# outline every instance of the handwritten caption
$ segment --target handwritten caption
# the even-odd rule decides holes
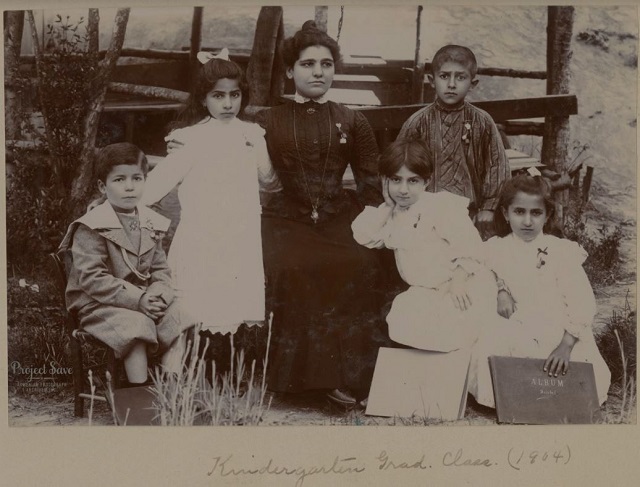
[[[536,449],[512,447],[499,456],[490,458],[467,453],[463,448],[444,452],[441,456],[428,459],[426,454],[419,454],[414,458],[396,457],[384,450],[372,458],[352,456],[335,456],[333,460],[324,464],[296,465],[281,464],[272,458],[268,458],[263,462],[248,466],[238,461],[232,454],[213,457],[211,466],[206,475],[225,478],[247,476],[276,476],[293,479],[295,487],[302,487],[307,479],[320,475],[355,475],[373,471],[383,472],[405,470],[425,471],[435,468],[475,467],[480,469],[504,466],[519,471],[544,465],[565,466],[571,461],[571,450],[568,444],[547,449]]]

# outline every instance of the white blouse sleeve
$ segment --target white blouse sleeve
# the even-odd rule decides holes
[[[140,203],[149,206],[159,201],[171,191],[177,184],[181,182],[189,171],[193,162],[181,157],[185,149],[176,149],[161,161],[156,166],[147,176],[145,187]]]
[[[387,224],[392,219],[392,208],[384,203],[378,207],[366,206],[364,210],[356,217],[352,224],[353,238],[360,244],[368,248],[381,248],[385,247],[385,241],[389,238],[390,230]]]
[[[264,135],[264,130],[260,127],[256,125],[256,133],[254,137],[252,137],[252,142],[256,155],[258,173],[259,187],[261,192],[270,193],[278,192],[282,190],[282,185],[273,166],[269,156]]]
[[[475,273],[482,265],[482,241],[478,232],[468,215],[468,199],[463,197],[447,193],[442,193],[445,204],[441,205],[440,222],[437,230],[440,237],[450,244],[449,252],[452,270],[459,265],[468,273]]]
[[[586,251],[577,243],[567,240],[560,240],[561,246],[561,257],[558,267],[558,281],[559,291],[563,297],[567,319],[565,328],[570,334],[579,339],[586,333],[592,333],[592,323],[597,310],[593,290],[586,274],[582,266],[588,255]]]

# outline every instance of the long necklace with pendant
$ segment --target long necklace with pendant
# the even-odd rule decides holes
[[[329,124],[327,152],[321,177],[320,188],[314,205],[311,194],[302,159],[300,155],[297,137],[296,120],[296,107],[294,103],[293,108],[293,128],[294,140],[299,163],[300,165],[303,178],[307,191],[312,208],[311,214],[311,218],[314,224],[318,222],[319,216],[318,209],[321,195],[322,195],[326,169],[330,153],[332,136],[331,131],[332,126],[331,121],[331,114],[330,107],[327,107]]]

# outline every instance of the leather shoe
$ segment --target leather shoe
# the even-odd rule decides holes
[[[338,405],[350,407],[355,406],[357,400],[347,392],[337,389],[335,389],[327,393],[327,398]]]

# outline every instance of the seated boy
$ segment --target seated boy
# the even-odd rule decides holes
[[[131,143],[117,143],[104,147],[99,154],[95,166],[98,189],[108,199],[71,224],[59,250],[64,251],[71,250],[72,262],[66,293],[67,309],[76,313],[82,328],[112,348],[116,356],[122,358],[129,383],[133,385],[147,383],[147,353],[162,352],[162,366],[177,372],[180,362],[182,341],[177,339],[187,325],[180,323],[171,282],[171,274],[160,242],[169,225],[169,220],[138,203],[143,192],[148,168],[146,155]]]
[[[419,138],[426,141],[434,161],[434,174],[426,190],[433,192],[446,191],[470,198],[470,214],[484,239],[490,236],[499,187],[510,175],[509,164],[498,129],[489,114],[465,101],[467,94],[478,84],[476,59],[472,51],[463,46],[449,45],[438,50],[431,63],[431,73],[428,78],[436,93],[435,102],[412,115],[402,127],[397,139]]]

